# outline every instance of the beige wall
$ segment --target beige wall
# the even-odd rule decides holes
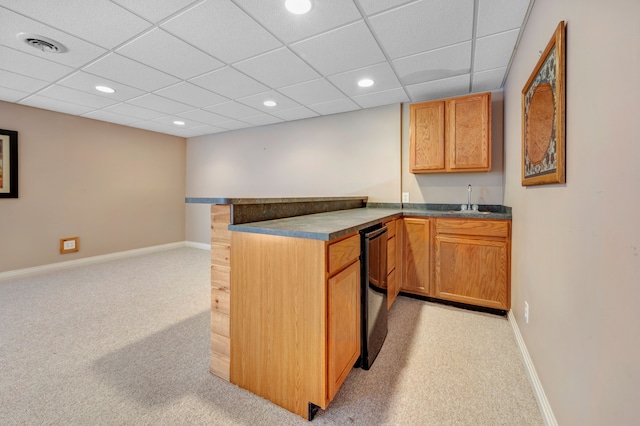
[[[229,132],[187,139],[187,197],[287,197],[368,195],[370,202],[400,202],[400,105],[392,105],[383,107]],[[186,240],[195,242],[210,243],[209,205],[188,204],[187,210]]]
[[[640,209],[640,133],[637,126],[640,113],[640,2],[633,0],[600,1],[596,0],[536,0],[507,81],[505,91],[505,204],[513,206],[512,309],[556,418],[561,425],[638,424],[640,381],[640,226],[638,220]],[[560,20],[567,21],[566,135],[567,184],[525,188],[521,186],[521,90]],[[523,317],[524,300],[530,304],[530,322],[526,324]]]
[[[426,174],[413,174],[409,172],[409,104],[405,104],[403,114],[402,159],[402,191],[409,193],[410,203],[434,203],[461,204],[467,202],[467,185],[472,184],[472,194],[471,199],[473,204],[503,204],[503,91],[492,92],[492,168],[490,172],[468,173]]]
[[[0,128],[19,131],[19,199],[0,199],[0,272],[169,243],[184,241],[185,153],[185,139],[29,107],[0,102]],[[80,236],[80,252],[59,255],[59,238]]]

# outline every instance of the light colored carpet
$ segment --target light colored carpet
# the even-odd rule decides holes
[[[120,260],[84,266],[0,282],[0,425],[303,425],[309,422],[209,373],[209,252],[196,249],[181,248]],[[507,318],[400,297],[391,310],[388,339],[370,371],[354,369],[328,409],[317,414],[312,425],[540,425],[542,421]]]

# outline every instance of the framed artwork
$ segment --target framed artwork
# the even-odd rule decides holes
[[[0,129],[0,198],[18,198],[18,133],[14,131]]]
[[[522,91],[522,186],[561,183],[565,183],[565,22],[561,21],[557,27],[553,36],[547,45],[532,73]]]

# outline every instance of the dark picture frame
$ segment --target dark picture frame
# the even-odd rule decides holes
[[[522,91],[522,186],[562,183],[566,183],[565,168],[565,37],[566,29],[565,22],[561,20]]]
[[[9,130],[0,129],[0,198],[18,198],[18,132]]]

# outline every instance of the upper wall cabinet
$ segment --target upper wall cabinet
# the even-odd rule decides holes
[[[469,172],[489,171],[491,167],[491,92],[420,103],[410,105],[410,173],[420,173]]]

